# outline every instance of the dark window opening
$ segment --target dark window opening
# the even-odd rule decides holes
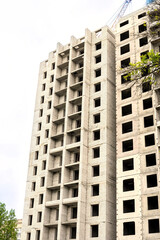
[[[46,154],[47,154],[48,149],[48,145],[44,145],[43,153]]]
[[[144,38],[139,39],[139,43],[140,47],[144,46],[144,45],[148,44],[148,38],[146,37],[142,37]]]
[[[142,77],[144,77],[148,75],[149,73],[149,66],[145,66],[147,67],[142,68],[142,74],[141,72]]]
[[[60,220],[59,219],[59,209],[56,209],[56,221]]]
[[[60,200],[60,190],[58,190],[57,193],[57,200]]]
[[[138,14],[138,19],[143,18],[145,15],[146,17],[146,12],[143,13],[139,15]]]
[[[93,173],[93,177],[95,177],[99,176],[99,165],[95,166],[92,167]]]
[[[101,90],[101,83],[98,83],[94,85],[95,89],[95,92],[97,92]]]
[[[74,162],[79,162],[80,158],[80,153],[75,153],[74,156]]]
[[[37,222],[41,222],[42,218],[42,212],[38,212],[37,218]]]
[[[101,69],[97,69],[96,71],[95,69],[95,77],[97,77],[101,76]]]
[[[152,98],[147,98],[149,99],[144,99],[143,102],[143,108],[144,110],[150,108],[152,108]]]
[[[47,78],[47,72],[45,72],[44,71],[43,76],[44,79]]]
[[[148,225],[149,233],[159,233],[159,219],[152,219],[148,220]]]
[[[51,75],[50,80],[50,82],[54,82],[54,75]]]
[[[122,146],[123,152],[132,151],[133,149],[133,139],[129,139],[131,140],[127,140],[122,142]]]
[[[38,131],[40,131],[42,127],[42,123],[38,123]]]
[[[40,194],[39,197],[39,204],[43,204],[43,194]]]
[[[39,155],[39,151],[36,151],[35,154],[35,160],[38,160]]]
[[[34,166],[33,171],[33,175],[37,175],[37,166]]]
[[[101,99],[99,98],[95,99],[94,100],[94,105],[95,107],[99,107],[101,104]]]
[[[74,180],[78,180],[79,178],[79,170],[75,170],[74,173]]]
[[[125,68],[129,66],[130,62],[130,58],[128,58],[121,61],[121,68]]]
[[[132,198],[132,200],[129,200],[123,201],[123,213],[126,213],[135,212],[135,202]]]
[[[79,142],[80,140],[80,135],[76,135],[78,136],[75,136],[75,142]]]
[[[99,184],[95,185],[92,185],[92,196],[98,196],[99,194]]]
[[[93,151],[93,158],[99,158],[100,156],[100,147],[96,147],[98,148],[94,148]]]
[[[96,49],[97,50],[101,49],[102,45],[101,47],[101,42],[99,42],[95,45]]]
[[[31,240],[31,233],[27,233],[27,240]]]
[[[99,140],[100,138],[100,130],[97,130],[93,132],[94,138],[94,140]]]
[[[134,161],[132,157],[131,159],[129,159],[123,160],[123,171],[129,171],[134,169]]]
[[[30,201],[30,208],[34,208],[34,198],[31,198]]]
[[[46,160],[42,161],[42,170],[45,170],[46,168]]]
[[[91,228],[91,237],[98,237],[99,233],[98,225],[92,225]]]
[[[72,209],[72,213],[71,218],[73,219],[77,218],[77,207],[73,207]]]
[[[127,88],[129,89],[126,89],[121,92],[121,96],[122,100],[127,98],[131,97],[131,88]]]
[[[101,55],[97,56],[96,55],[95,60],[96,64],[100,62],[101,62]]]
[[[128,105],[127,105],[123,107],[122,108],[122,116],[126,116],[127,115],[132,114],[132,105],[130,104]]]
[[[157,175],[155,174],[151,174],[153,175],[148,175],[147,178],[147,188],[150,188],[158,186],[157,185]]]
[[[151,90],[151,86],[150,82],[144,82],[142,85],[142,91],[143,93]]]
[[[53,88],[50,88],[49,91],[49,95],[52,95],[53,93]]]
[[[124,236],[129,235],[135,235],[135,222],[126,222],[124,223],[123,224],[123,234]]]
[[[76,227],[71,227],[71,239],[76,239]]]
[[[156,154],[154,153],[152,154],[150,154],[146,155],[146,167],[148,167],[156,165]]]
[[[39,113],[39,117],[42,117],[43,115],[43,109],[40,109]]]
[[[47,130],[49,129],[45,130],[45,138],[48,138],[49,136],[49,130]]]
[[[50,115],[47,115],[46,122],[46,123],[50,123]]]
[[[128,44],[126,45],[121,47],[120,50],[120,54],[122,55],[130,51],[130,45]]]
[[[41,96],[41,104],[45,103],[44,102],[44,96]]]
[[[56,69],[55,68],[55,63],[52,63],[52,70]]]
[[[28,220],[28,225],[32,225],[32,221],[33,217],[32,215],[29,215]]]
[[[78,197],[78,188],[74,188],[72,192],[72,197]]]
[[[127,31],[121,34],[120,35],[120,41],[121,41],[125,40],[129,38],[129,31]]]
[[[147,198],[148,206],[148,210],[151,210],[158,209],[158,196],[151,196],[153,197],[149,197]]]
[[[40,240],[40,230],[36,230],[36,240]]]
[[[122,134],[129,133],[127,132],[132,132],[132,121],[122,124]]]
[[[50,101],[48,101],[48,109],[51,109],[52,102]]]
[[[133,191],[134,189],[134,179],[133,178],[131,179],[123,180],[123,192],[129,191]]]
[[[155,141],[154,134],[149,134],[151,135],[146,135],[145,138],[145,147],[146,147],[150,146],[155,145]]]
[[[32,191],[35,191],[36,187],[36,182],[32,182]]]
[[[123,84],[131,81],[131,77],[129,76],[126,75],[128,74],[125,74],[121,76],[121,84]]]
[[[147,30],[147,26],[146,23],[142,23],[144,24],[139,25],[139,33],[141,33]]]
[[[82,105],[77,105],[77,111],[81,111],[82,109]]]
[[[45,91],[46,85],[47,84],[42,84],[42,91]]]
[[[41,177],[40,187],[41,186],[42,188],[45,184],[45,177]]]
[[[36,145],[39,145],[40,143],[40,137],[39,135],[36,139]]]
[[[125,21],[121,23],[120,22],[120,27],[122,27],[128,24],[130,22],[127,20]]]
[[[91,206],[92,210],[92,216],[99,216],[99,206],[100,205],[96,204]]]
[[[153,126],[153,115],[145,117],[144,118],[144,125],[145,129],[147,127]]]
[[[95,114],[94,117],[94,123],[99,123],[100,121],[100,114]]]

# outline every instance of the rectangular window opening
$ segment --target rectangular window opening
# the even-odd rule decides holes
[[[91,206],[92,210],[92,216],[99,216],[99,205],[97,204],[95,204]]]
[[[129,22],[129,20],[127,20],[125,21],[121,23],[120,22],[120,27],[122,27],[128,24]]]
[[[147,30],[147,26],[146,23],[142,23],[144,24],[139,25],[138,29],[139,27],[139,33],[141,33]]]
[[[99,98],[95,99],[94,100],[94,106],[97,107],[101,106],[101,99]]]
[[[148,38],[146,37],[142,37],[144,38],[139,39],[139,43],[140,47],[144,46],[148,44]]]
[[[121,47],[120,50],[120,54],[122,55],[130,51],[130,46],[131,45],[127,44],[126,45]]]
[[[131,140],[127,140],[122,142],[122,146],[123,152],[132,151],[133,149],[133,139],[129,139]]]
[[[92,185],[92,196],[98,196],[99,194],[99,184],[95,184],[97,185]]]
[[[145,92],[147,92],[151,90],[151,86],[150,82],[144,82],[142,85],[142,90],[143,94]]]
[[[123,100],[127,98],[130,98],[131,96],[131,88],[130,88],[123,90],[121,93],[121,99]]]
[[[123,234],[124,236],[131,235],[135,235],[135,222],[124,222],[123,225]]]
[[[101,55],[99,55],[95,57],[95,60],[96,64],[100,62],[101,62]]]
[[[143,102],[143,107],[144,111],[146,109],[152,108],[152,98],[147,98],[149,99],[144,99]]]
[[[102,45],[101,47],[101,42],[99,42],[95,44],[96,50],[97,50],[101,49]]]
[[[148,175],[147,178],[147,188],[157,187],[157,174],[151,174],[153,175]]]
[[[94,148],[93,151],[93,158],[99,158],[100,156],[100,147],[96,147],[98,148]]]
[[[121,61],[121,68],[125,68],[129,66],[130,62],[130,58],[128,58]]]
[[[100,121],[100,112],[99,114],[96,114],[92,117],[94,117],[94,123],[99,123]]]
[[[132,122],[131,120],[130,122],[124,123],[122,125],[122,134],[129,133],[127,132],[132,132],[133,131]]]
[[[134,169],[134,161],[132,157],[131,159],[129,159],[123,160],[123,171],[129,171]]]
[[[129,76],[126,75],[128,74],[123,74],[125,75],[121,75],[121,84],[123,84],[131,81],[131,77]]]
[[[151,197],[147,197],[148,209],[149,210],[154,210],[159,208],[158,205],[158,196],[153,196]]]
[[[123,41],[129,38],[129,31],[127,31],[121,34],[120,35],[120,41]]]
[[[159,219],[150,219],[149,221],[148,219],[148,224],[149,234],[154,233],[159,233],[160,232],[159,225]]]
[[[100,138],[100,130],[97,130],[93,132],[94,138],[93,136],[94,140],[99,140]]]
[[[128,213],[135,212],[135,203],[134,199],[130,200],[127,200],[123,201],[123,213]]]
[[[92,169],[93,173],[93,177],[95,177],[99,176],[99,165],[95,166],[93,166]]]
[[[139,15],[138,14],[138,19],[143,18],[145,15],[146,17],[146,12],[143,13]]]
[[[155,145],[155,139],[154,134],[149,134],[151,135],[146,135],[145,138],[145,147],[149,147],[150,146]]]
[[[154,153],[152,154],[150,154],[146,155],[146,167],[148,167],[156,165],[156,154]]]
[[[146,128],[152,126],[153,126],[153,115],[145,117],[144,118],[144,127]]]
[[[123,192],[129,191],[133,191],[134,189],[134,179],[132,178],[130,179],[123,180]]]
[[[97,69],[96,71],[95,69],[95,76],[96,78],[101,76],[101,69]]]

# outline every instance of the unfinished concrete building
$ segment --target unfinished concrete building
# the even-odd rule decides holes
[[[117,73],[116,84],[117,88],[116,92],[117,100],[117,143],[117,219],[117,239],[120,240],[130,239],[134,240],[141,239],[160,239],[160,235],[159,184],[159,170],[160,148],[160,86],[158,83],[154,88],[147,82],[141,85],[141,81],[135,82],[131,82],[130,78],[125,79],[125,70],[131,61],[133,63],[140,61],[142,55],[153,49],[158,52],[160,47],[160,35],[150,36],[149,31],[155,25],[147,15],[148,8],[144,8],[125,17],[123,17],[117,26],[116,33],[116,57]],[[146,69],[144,69],[144,77]],[[119,70],[122,68],[124,71]]]
[[[75,239],[79,240],[100,239],[116,239],[116,232],[115,228],[116,222],[115,206],[116,202],[115,191],[115,178],[116,152],[115,147],[116,143],[115,114],[115,43],[115,39],[113,33],[106,26],[97,31],[93,32],[86,30],[84,38],[78,39],[71,37],[70,43],[65,46],[58,44],[56,51],[50,53],[48,60],[41,63],[35,109],[32,137],[24,211],[22,234],[22,240],[62,240]]]

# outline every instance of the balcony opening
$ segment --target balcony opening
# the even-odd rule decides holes
[[[146,23],[142,23],[144,24],[139,25],[138,29],[139,27],[139,33],[141,33],[147,30],[147,26]]]
[[[146,109],[152,108],[152,98],[147,98],[149,99],[144,99],[143,102],[143,107],[144,111]]]
[[[159,208],[158,205],[158,196],[151,196],[153,197],[149,197],[147,198],[148,206],[148,210],[154,210]]]
[[[143,94],[145,92],[147,92],[151,90],[151,86],[150,82],[144,82],[142,85],[142,90]]]
[[[123,90],[121,93],[121,99],[123,100],[127,98],[131,97],[131,88],[130,88]]]
[[[96,204],[91,206],[92,210],[92,216],[99,216],[99,206],[100,205]]]
[[[138,14],[138,19],[142,18],[146,16],[146,12],[143,13],[139,15]]]
[[[93,158],[99,158],[100,156],[100,147],[96,147],[98,148],[94,148],[93,151]]]
[[[77,207],[73,207],[71,210],[71,217],[72,219],[76,219],[77,217]]]
[[[123,84],[131,81],[131,77],[129,76],[126,75],[128,74],[123,74],[125,75],[121,75],[121,84]],[[126,76],[127,76],[127,77],[126,78]]]
[[[145,138],[145,147],[146,147],[150,146],[155,145],[155,141],[154,134],[149,134],[151,135],[146,135]]]
[[[148,175],[147,178],[147,188],[157,187],[157,174],[151,174],[153,175]]]
[[[129,66],[130,62],[130,58],[128,58],[121,61],[121,68],[125,68]]]
[[[99,194],[99,184],[95,184],[97,185],[92,185],[92,196],[98,196]]]
[[[78,112],[82,110],[82,105],[77,105],[77,110]]]
[[[135,212],[135,203],[134,199],[130,200],[123,201],[123,213],[126,213]]]
[[[139,39],[139,43],[140,47],[144,46],[148,44],[148,38],[146,37],[142,37],[144,38]]]
[[[74,180],[78,180],[79,178],[79,170],[75,170],[74,173]]]
[[[122,124],[122,134],[129,133],[127,132],[132,132],[133,128],[132,130],[132,121]]]
[[[127,31],[121,34],[120,35],[120,41],[123,41],[129,38],[129,31]]]
[[[123,225],[123,234],[124,236],[131,235],[135,235],[135,222],[124,222]]]
[[[144,125],[145,129],[147,127],[153,126],[153,115],[145,117],[144,118]]]
[[[123,180],[123,192],[129,191],[133,191],[134,189],[134,179],[132,178],[130,179]]]
[[[130,45],[128,44],[126,45],[121,47],[120,50],[120,54],[122,55],[130,51]]]
[[[95,44],[96,50],[102,49],[101,48],[101,42],[99,42]]]
[[[127,140],[122,142],[122,146],[123,152],[132,151],[133,149],[133,139],[129,139],[131,140]]]
[[[78,188],[73,188],[72,193],[72,197],[78,197]]]
[[[128,24],[129,22],[129,20],[127,20],[125,21],[121,23],[120,22],[120,27],[122,27]]]
[[[94,138],[93,136],[94,140],[99,140],[100,138],[100,130],[97,130],[93,132]]]
[[[93,177],[95,177],[99,176],[99,165],[95,166],[92,167],[93,173]]]
[[[126,116],[127,115],[132,114],[132,104],[128,104],[130,105],[127,105],[123,107],[122,108],[122,116]]]
[[[80,153],[75,153],[74,156],[74,162],[79,162],[80,158]]]
[[[160,232],[159,229],[159,219],[151,219],[149,220],[148,221],[148,226],[149,234],[152,233],[159,233]]]
[[[152,154],[150,154],[146,155],[146,167],[148,167],[156,165],[156,154],[154,153]]]
[[[72,239],[76,239],[76,227],[71,227],[71,231],[70,238]]]
[[[97,237],[98,237],[99,233],[98,225],[91,225],[91,236],[92,238]]]
[[[131,159],[129,159],[123,160],[123,171],[129,171],[134,169],[134,161],[132,157]]]

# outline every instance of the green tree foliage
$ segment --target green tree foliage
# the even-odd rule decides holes
[[[128,67],[122,70],[126,73],[125,78],[127,82],[128,78],[129,78],[135,82],[139,81],[138,82],[142,83],[146,82],[150,82],[150,84],[156,84],[155,75],[159,74],[160,72],[160,52],[157,52],[153,49],[147,53],[142,55],[140,61],[135,63],[130,63]],[[160,5],[160,0],[156,0],[153,4],[149,5],[147,14],[148,18],[147,24],[145,23],[144,22],[144,26],[146,26],[146,31],[141,34],[141,36],[147,36],[148,40],[152,42],[153,39],[157,38],[160,38]],[[159,43],[160,41],[160,39],[159,39]]]
[[[15,216],[15,212],[12,208],[9,212],[6,210],[6,205],[0,202],[0,240],[16,240],[17,238],[17,229],[16,231],[17,224],[17,220]]]

